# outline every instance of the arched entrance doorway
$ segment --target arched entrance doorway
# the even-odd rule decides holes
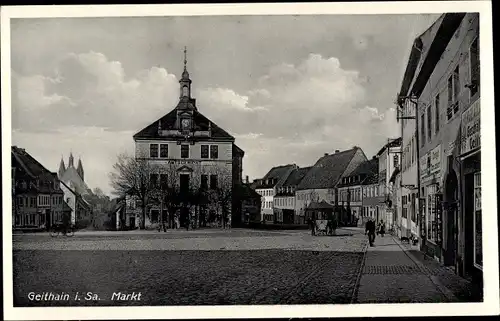
[[[446,177],[444,189],[444,201],[446,205],[444,212],[446,216],[446,241],[445,239],[446,249],[444,252],[444,264],[448,266],[455,265],[458,236],[458,208],[459,192],[458,179],[455,171],[451,167]]]

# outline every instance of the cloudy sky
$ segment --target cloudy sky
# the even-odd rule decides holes
[[[118,153],[134,151],[133,134],[171,110],[178,100],[178,80],[183,68],[183,47],[188,46],[188,66],[199,111],[235,136],[237,145],[245,150],[244,173],[252,179],[263,176],[272,166],[291,163],[301,166],[311,165],[324,154],[358,145],[369,158],[390,138],[398,135],[393,102],[398,91],[413,39],[431,25],[438,15],[326,15],[322,16],[263,16],[76,18],[11,19],[12,99],[12,143],[24,148],[49,169],[56,171],[62,155],[66,161],[70,152],[83,160],[88,185],[92,188],[99,187],[109,194],[108,175]]]

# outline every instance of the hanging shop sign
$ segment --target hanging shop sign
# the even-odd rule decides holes
[[[460,150],[462,155],[468,153],[477,149],[481,147],[480,136],[480,99],[478,99],[462,114],[461,123],[461,148]]]
[[[441,177],[441,145],[439,145],[424,155],[420,160],[420,180],[427,180],[433,178],[437,178]]]

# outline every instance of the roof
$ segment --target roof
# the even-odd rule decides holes
[[[355,155],[359,148],[360,147],[355,147],[348,150],[327,155],[321,157],[311,169],[307,173],[298,186],[298,190],[331,188],[335,187],[340,178]]]
[[[23,149],[16,146],[12,146],[11,153],[16,164],[20,166],[27,174],[33,177],[37,177],[41,175],[49,175],[53,174],[28,153]]]
[[[67,211],[71,212],[72,210],[70,206],[64,201],[63,202],[63,212],[69,212]]]
[[[92,192],[85,182],[84,181],[80,176],[77,171],[74,167],[68,167],[66,171],[64,172],[63,176],[59,178],[59,179],[65,183],[65,185],[72,189],[78,194],[83,195],[88,194],[92,194]]]
[[[180,106],[179,105],[162,117],[149,125],[137,133],[133,136],[134,140],[141,139],[164,139],[169,137],[167,136],[159,136],[159,127],[160,125],[162,130],[175,129],[175,125],[177,118],[177,112]],[[234,141],[234,137],[232,136],[202,114],[196,110],[193,110],[193,125],[195,130],[202,131],[208,131],[210,128],[211,134],[210,139],[221,139]],[[180,137],[174,137],[178,139]],[[207,140],[207,137],[203,138]]]
[[[287,165],[283,165],[275,167],[272,168],[257,185],[256,188],[257,189],[272,188],[292,170],[297,165],[289,164]],[[271,178],[272,182],[268,182]]]
[[[411,88],[410,93],[420,98],[420,96],[428,80],[446,48],[456,30],[459,28],[462,21],[466,14],[464,13],[445,13],[438,19],[439,23],[434,23],[430,28],[419,37],[422,39],[428,36],[432,41],[429,47],[425,54],[424,60],[421,61],[421,66],[416,76]]]
[[[374,182],[378,182],[379,160],[378,158],[373,158],[361,163],[355,170],[346,177],[353,177],[360,176],[362,180],[357,180],[346,183],[339,182],[338,186],[341,187],[349,186],[366,185],[373,184]]]
[[[335,206],[330,204],[323,200],[320,202],[311,202],[307,208],[308,209],[314,210],[315,209],[334,209],[335,207]]]
[[[39,180],[38,184],[34,184],[34,181],[27,186],[27,190],[34,191],[41,193],[62,193],[62,191],[56,189],[54,185],[57,185],[58,179],[57,174],[52,172],[47,169],[33,157],[24,149],[16,146],[12,146],[11,151],[11,156],[12,166],[26,175],[32,180],[37,179]],[[46,184],[47,180],[50,184]]]
[[[234,143],[232,147],[233,151],[233,156],[237,155],[241,155],[239,156],[243,157],[245,153],[244,152],[242,149],[235,144]]]
[[[295,186],[296,186],[300,183],[307,173],[312,167],[313,166],[309,166],[309,167],[300,168],[293,170],[286,180],[283,184],[284,187]]]
[[[250,184],[239,184],[235,186],[236,192],[237,195],[242,199],[247,199],[256,198],[260,199],[261,197],[261,195],[251,188]]]
[[[376,155],[376,156],[380,156],[386,149],[394,147],[400,147],[402,142],[402,138],[400,137],[397,138],[392,140],[383,146]]]

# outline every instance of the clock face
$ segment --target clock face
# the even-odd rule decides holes
[[[182,119],[182,128],[184,129],[188,129],[190,126],[190,120],[188,119]]]

